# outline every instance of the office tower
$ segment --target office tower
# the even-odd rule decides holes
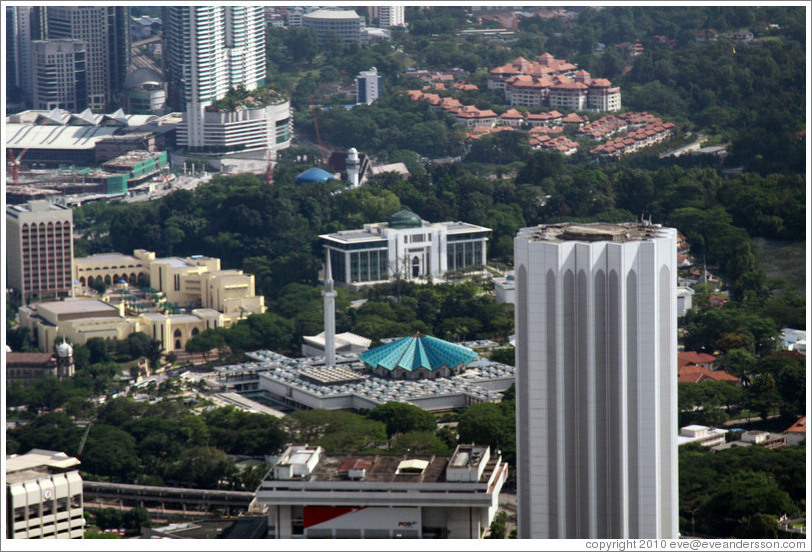
[[[130,8],[97,6],[64,7],[51,6],[47,7],[48,37],[52,39],[60,38],[81,40],[87,43],[87,106],[94,110],[113,110],[110,108],[124,105],[124,83],[131,59],[130,26]]]
[[[87,45],[84,41],[68,39],[39,40],[31,42],[33,78],[33,109],[50,110],[56,108],[65,109],[74,112],[80,112],[87,107]]]
[[[208,6],[204,7],[174,6],[165,8],[164,15],[165,57],[167,79],[169,84],[169,103],[173,109],[185,111],[188,130],[188,146],[192,148],[205,146],[203,123],[205,108],[214,101],[223,97],[231,87],[244,86],[248,91],[264,84],[265,74],[264,12],[262,7],[230,6]]]
[[[73,244],[72,239],[72,210],[43,200],[34,200],[22,205],[10,205],[6,207],[7,284],[21,296],[23,305],[33,296],[40,297],[52,297],[70,295],[72,287]]]
[[[378,75],[376,67],[373,67],[367,71],[363,71],[356,77],[357,97],[356,104],[371,104],[379,97],[381,90],[382,78]]]
[[[380,27],[384,28],[395,27],[405,27],[405,6],[389,5],[387,6],[380,6],[377,8],[378,12],[379,22]]]
[[[32,71],[31,44],[33,40],[41,40],[47,38],[47,23],[44,7],[28,6],[6,6],[6,72],[7,86],[16,88],[23,100],[29,105],[33,96],[33,84],[34,80]]]
[[[515,240],[517,360],[517,427],[518,529],[520,538],[677,538],[677,472],[676,275],[676,230],[649,224],[553,224],[520,230]]]

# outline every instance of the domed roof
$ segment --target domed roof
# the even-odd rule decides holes
[[[135,70],[128,75],[125,80],[124,85],[125,88],[134,88],[146,84],[155,85],[159,85],[164,82],[164,78],[161,73],[153,69],[147,67],[143,67]]]
[[[506,280],[509,281],[514,281],[515,279],[515,275],[512,273],[511,273],[507,275]]]
[[[365,363],[374,368],[384,368],[390,371],[400,368],[407,371],[412,372],[422,367],[430,371],[434,371],[443,366],[454,369],[459,366],[468,364],[478,356],[475,352],[467,348],[429,336],[419,334],[403,338],[364,352],[358,358]]]
[[[300,184],[318,182],[325,182],[334,179],[333,175],[326,171],[317,167],[313,167],[298,175],[295,180],[295,184]]]
[[[73,349],[72,346],[64,340],[60,343],[56,344],[55,349],[56,355],[61,358],[66,358],[72,356]]]
[[[389,220],[389,227],[399,229],[414,228],[418,228],[422,226],[422,221],[419,216],[408,210],[402,210],[391,216]]]

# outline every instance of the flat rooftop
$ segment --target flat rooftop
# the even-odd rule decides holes
[[[63,452],[52,451],[43,449],[33,449],[27,453],[20,455],[12,455],[6,458],[6,471],[7,477],[11,474],[28,470],[46,469],[65,470],[79,465],[80,463],[78,459],[69,456]]]
[[[63,301],[56,301],[40,303],[36,305],[38,309],[47,310],[57,315],[97,313],[107,311],[113,311],[118,312],[117,308],[103,301],[95,299],[66,299]]]
[[[144,262],[130,255],[112,252],[114,253],[101,253],[85,256],[87,257],[80,257],[73,259],[77,263],[86,263],[109,262],[129,262],[142,263]]]
[[[625,242],[650,240],[665,235],[661,226],[644,223],[624,223],[620,224],[604,223],[560,223],[520,229],[519,235],[528,238],[532,241],[564,242],[571,241],[592,242],[605,241],[621,243]]]

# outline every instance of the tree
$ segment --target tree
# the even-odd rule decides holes
[[[368,414],[368,418],[385,424],[387,436],[391,439],[394,435],[412,432],[434,431],[437,426],[435,418],[428,412],[414,405],[402,402],[390,401],[371,410]]]
[[[451,450],[444,440],[431,432],[425,431],[410,431],[396,434],[390,443],[390,451],[394,453],[413,454],[425,455],[432,454],[450,454]]]
[[[780,398],[776,390],[776,383],[774,378],[770,373],[757,375],[747,389],[746,398],[746,404],[749,409],[757,411],[762,420],[766,420],[769,416],[771,410],[779,404]]]
[[[500,511],[495,515],[490,527],[490,534],[488,538],[495,539],[504,539],[507,535],[507,522],[508,516],[506,512]]]
[[[494,450],[502,450],[508,462],[515,453],[515,401],[504,401],[500,403],[478,403],[469,407],[460,415],[458,427],[459,439],[460,443],[472,443],[489,446]]]

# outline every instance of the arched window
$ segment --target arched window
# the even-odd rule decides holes
[[[193,328],[191,332],[191,336],[193,337],[197,336],[200,332],[199,332],[198,328]]]
[[[176,329],[173,334],[173,336],[177,338],[178,337],[182,337],[182,333],[180,329]]]
[[[176,339],[175,342],[175,349],[181,349],[181,343],[180,339]]]
[[[417,278],[420,274],[420,259],[416,256],[415,256],[412,261],[412,276]]]

